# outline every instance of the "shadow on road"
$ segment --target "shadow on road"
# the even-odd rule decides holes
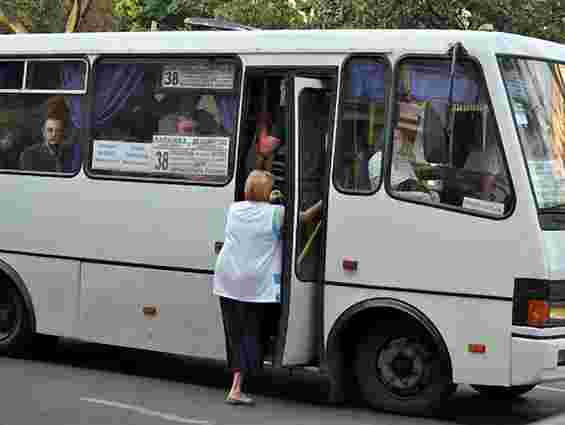
[[[216,388],[227,388],[231,382],[231,375],[224,362],[196,359],[174,355],[81,342],[62,339],[52,351],[40,350],[24,357],[29,360],[102,371],[168,380],[193,385]],[[485,398],[468,387],[462,386],[454,396],[430,422],[463,425],[521,425],[530,424],[565,412],[565,399],[562,394],[535,390],[513,401],[503,401]],[[267,367],[262,373],[250,380],[248,388],[250,392],[264,396],[295,401],[303,404],[326,405],[329,391],[328,379],[313,372],[301,370],[277,370]],[[364,404],[360,401],[348,406],[349,409],[368,411]],[[381,418],[383,413],[376,412]]]

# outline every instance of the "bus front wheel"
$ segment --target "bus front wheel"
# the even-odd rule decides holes
[[[4,281],[0,281],[0,354],[10,355],[19,353],[29,340],[31,333],[29,315],[23,299],[18,290],[11,284]]]
[[[516,398],[532,390],[536,385],[534,384],[530,384],[528,385],[511,386],[507,387],[499,386],[477,385],[471,385],[475,390],[484,395],[490,398],[499,399],[511,399]]]
[[[365,335],[357,345],[355,360],[355,371],[361,394],[370,406],[377,409],[405,414],[429,415],[446,398],[456,389],[449,374],[447,360],[441,357],[437,346],[428,333],[416,324],[401,322],[384,322]]]

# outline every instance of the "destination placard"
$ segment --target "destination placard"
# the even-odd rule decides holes
[[[163,135],[153,135],[152,149],[154,162],[153,167],[154,172],[170,174],[179,174],[185,176],[199,176],[224,177],[228,175],[229,137],[211,137]]]
[[[92,169],[123,171],[152,172],[152,145],[148,143],[139,143],[120,141],[98,140],[94,140],[93,148]]]
[[[213,62],[208,60],[193,60],[177,64],[170,64],[164,65],[161,78],[161,87],[170,88],[203,89],[220,89],[231,90],[234,88],[235,72],[235,65],[232,63]]]

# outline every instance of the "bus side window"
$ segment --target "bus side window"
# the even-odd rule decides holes
[[[334,172],[334,184],[343,191],[365,193],[375,190],[380,183],[384,141],[385,95],[385,74],[387,70],[385,63],[377,58],[354,58],[344,65],[343,98],[337,139]]]
[[[450,61],[442,59],[405,59],[400,66],[401,79],[397,85],[397,108],[399,112],[395,122],[390,184],[395,196],[419,202],[456,207],[491,216],[503,216],[510,210],[514,200],[508,172],[505,165],[502,146],[492,111],[488,105],[486,89],[475,64],[469,61],[461,61],[457,64],[453,87],[453,97],[449,99]]]

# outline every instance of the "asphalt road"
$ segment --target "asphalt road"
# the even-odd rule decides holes
[[[461,387],[438,418],[421,418],[387,414],[373,411],[360,404],[336,406],[325,403],[329,385],[326,379],[311,372],[298,371],[292,374],[269,369],[250,383],[249,391],[253,393],[257,403],[254,407],[226,405],[224,401],[227,386],[230,382],[230,373],[222,364],[176,356],[63,340],[54,352],[37,354],[16,358],[0,358],[0,425],[21,425],[40,424],[45,425],[120,424],[261,425],[359,424],[410,425],[414,424],[509,425],[533,424],[565,412],[565,383],[545,385],[512,402],[503,402],[486,399],[467,387]]]

